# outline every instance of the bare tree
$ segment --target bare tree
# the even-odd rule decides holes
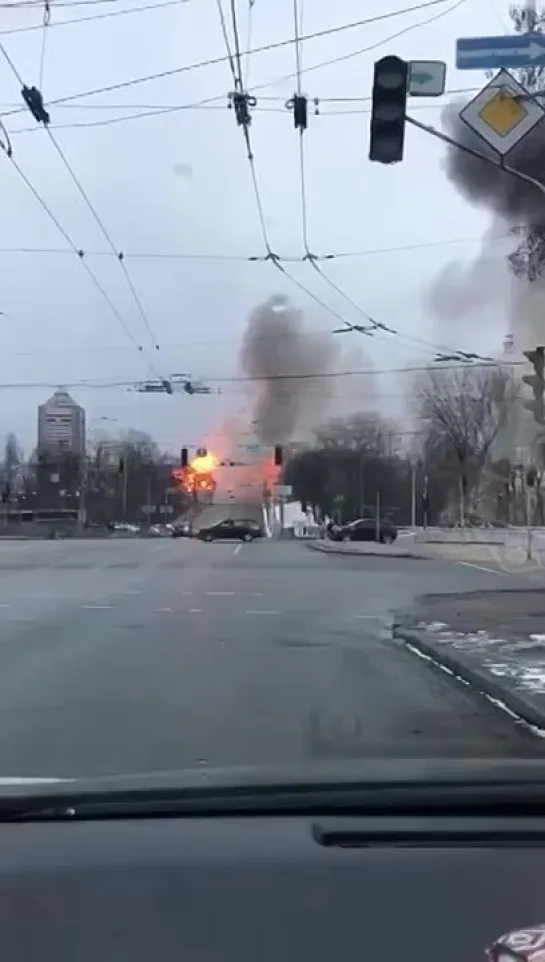
[[[510,410],[517,396],[516,385],[507,373],[500,369],[489,370],[464,368],[456,371],[434,370],[428,373],[418,392],[420,414],[428,423],[426,442],[426,460],[440,465],[450,476],[450,483],[456,477],[460,500],[460,521],[464,522],[469,491],[477,489],[483,467],[489,458],[492,446],[505,424]]]
[[[508,259],[512,269],[517,276],[533,282],[542,275],[545,268],[545,223],[543,219],[542,205],[536,203],[536,219],[527,226],[513,228],[512,233],[521,238],[517,247]],[[511,6],[509,13],[515,32],[520,33],[534,32],[543,33],[545,29],[545,10],[540,10],[536,15],[530,10],[525,2],[518,2]],[[540,65],[531,65],[515,72],[520,83],[532,93],[545,93],[545,68]]]

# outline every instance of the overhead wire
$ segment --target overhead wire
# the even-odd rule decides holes
[[[124,255],[115,245],[112,238],[65,154],[53,133],[49,128],[49,117],[45,113],[40,122],[56,151],[98,227],[119,264],[126,282],[138,309],[141,317],[155,350],[159,350],[158,344],[147,315],[124,260]],[[0,41],[0,50],[15,75],[23,90],[27,89],[20,73],[13,61],[9,56],[4,46]]]
[[[266,253],[262,260],[269,261],[291,283],[340,322],[346,324],[344,317],[329,306],[308,287],[291,274],[273,251],[268,234],[265,215],[261,196],[249,130],[251,119],[249,112],[250,99],[244,89],[236,10],[236,0],[231,0],[231,9],[233,28],[235,39],[235,56],[232,52],[221,0],[216,0],[222,32],[227,51],[227,58],[231,71],[235,88],[233,100],[237,123],[242,129],[253,190],[263,242]]]
[[[300,35],[302,31],[303,0],[293,0],[294,44],[296,65],[297,97],[300,103],[304,103],[304,113],[297,115],[295,99],[292,101],[295,121],[298,132],[300,189],[301,203],[302,237],[305,254],[304,258],[327,284],[333,290],[354,310],[363,318],[367,326],[356,325],[343,321],[347,334],[352,331],[367,335],[379,332],[394,335],[412,345],[419,345],[438,352],[453,352],[453,348],[437,345],[412,335],[405,334],[377,320],[348,295],[320,266],[317,258],[310,249],[308,229],[308,206],[306,185],[305,136],[307,128],[307,98],[303,97],[302,86],[303,61]]]
[[[140,298],[126,264],[124,252],[119,251],[104,223],[95,208],[74,170],[57,140],[48,126],[44,127],[55,149],[87,207],[119,264],[126,282],[129,288],[153,347],[158,352],[160,348],[146,311]]]
[[[79,99],[128,88],[145,83],[178,75],[187,72],[227,62],[230,54],[184,65],[167,70],[71,94],[48,101],[49,107],[67,103]],[[354,29],[433,7],[444,5],[449,0],[429,0],[383,14],[379,14],[359,20],[312,32],[300,38],[306,42],[312,40],[334,35],[341,32]],[[270,43],[243,52],[244,56],[270,51],[293,45],[293,37]],[[293,73],[255,86],[251,89],[262,89],[293,78]],[[396,35],[392,35],[379,41],[371,47],[356,51],[347,57],[350,58],[386,43]],[[307,72],[342,61],[345,57],[341,57],[305,68]],[[407,27],[402,33],[428,24],[432,18]],[[468,0],[458,0],[454,5],[441,12],[441,17]],[[24,107],[4,114],[6,116],[24,112]],[[221,95],[210,99],[210,101],[221,99]]]
[[[101,283],[85,259],[85,252],[77,246],[70,235],[66,230],[13,156],[11,149],[4,151],[19,175],[61,235],[75,254],[117,321],[120,325],[128,338],[139,353],[143,354],[143,347],[137,340],[118,309]],[[0,51],[16,77],[24,92],[28,90],[16,66],[2,44],[0,42]]]
[[[48,29],[50,25],[51,17],[51,10],[49,0],[44,0],[44,4],[42,30],[42,38],[40,56],[39,81],[39,89],[43,91],[43,85],[45,61],[46,45],[48,33]]]
[[[89,16],[55,21],[50,24],[50,27],[57,28],[67,26],[76,25],[89,22],[126,16],[158,9],[186,4],[189,0],[160,0],[157,2],[142,5],[124,10],[116,10]],[[17,27],[0,30],[0,36],[17,34],[37,31],[42,29],[42,24],[34,24],[21,27]],[[54,6],[59,8],[59,3],[55,0]],[[70,6],[73,4],[68,4],[65,6]]]
[[[317,255],[317,259],[326,261],[331,260],[414,252],[422,250],[439,249],[447,246],[482,244],[482,236],[446,239],[395,246],[371,248],[354,251],[341,251],[327,254]],[[125,251],[124,256],[128,259],[189,260],[218,261],[245,263],[265,263],[266,257],[262,255],[242,255],[221,253],[161,251]],[[27,247],[0,247],[0,254],[57,255],[72,255],[72,251],[65,248]],[[487,236],[487,241],[492,242],[505,240],[512,236],[517,227],[505,232]],[[303,262],[304,258],[300,255],[277,255],[281,262],[294,263]],[[114,257],[112,251],[96,250],[87,250],[85,255],[96,257]]]
[[[486,369],[492,370],[524,366],[526,362],[501,360],[488,362],[477,362],[470,366],[461,362],[442,365],[436,368],[429,365],[412,365],[379,369],[374,368],[354,369],[338,371],[307,372],[299,374],[288,374],[259,376],[249,375],[202,376],[198,379],[213,384],[232,384],[259,383],[273,381],[295,381],[332,380],[362,376],[442,372],[447,371],[472,371]],[[68,389],[85,389],[136,388],[143,382],[135,379],[111,379],[107,381],[100,381],[95,378],[63,381],[64,387]],[[19,389],[54,388],[58,387],[58,382],[35,381],[31,382],[0,382],[0,389]]]

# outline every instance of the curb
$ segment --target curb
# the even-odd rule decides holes
[[[422,554],[416,554],[412,552],[403,553],[399,552],[390,553],[386,554],[378,550],[374,550],[363,552],[343,550],[339,548],[330,548],[314,542],[306,542],[306,548],[326,554],[332,554],[347,557],[361,557],[359,558],[374,557],[400,559],[406,559],[427,561],[431,558]]]
[[[545,703],[542,711],[535,704],[499,679],[495,678],[486,670],[470,664],[465,660],[442,650],[428,640],[426,633],[394,623],[392,627],[393,637],[411,645],[434,662],[446,668],[482,694],[502,703],[525,722],[545,732]]]
[[[415,539],[415,543],[429,546],[438,545],[443,545],[466,546],[472,545],[481,546],[503,546],[508,543],[507,539],[501,540],[467,539],[463,540],[451,539],[441,539],[419,540],[417,536]]]

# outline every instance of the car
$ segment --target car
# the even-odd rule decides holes
[[[171,537],[175,538],[184,537],[191,537],[192,535],[191,525],[187,522],[183,522],[175,526],[171,526]]]
[[[372,518],[366,518],[357,520],[333,530],[330,534],[331,539],[335,541],[372,541],[376,539],[377,527],[376,519]],[[397,529],[393,522],[388,519],[381,519],[379,523],[379,542],[386,544],[391,544],[397,539]]]
[[[210,542],[221,539],[224,540],[238,540],[246,542],[250,542],[262,535],[262,530],[259,524],[251,520],[229,518],[208,526],[200,528],[197,534],[198,538],[203,541]]]

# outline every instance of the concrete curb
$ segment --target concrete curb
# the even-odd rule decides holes
[[[394,623],[392,630],[393,637],[410,644],[424,655],[446,668],[478,691],[500,702],[522,719],[533,726],[545,731],[545,703],[542,711],[533,702],[504,681],[494,677],[485,669],[471,663],[459,655],[447,652],[444,645],[434,645],[427,632]]]
[[[310,549],[316,551],[326,554],[332,554],[347,557],[356,557],[363,558],[374,557],[400,559],[420,560],[425,561],[434,560],[423,554],[418,554],[411,552],[394,551],[386,553],[379,550],[372,550],[364,552],[360,552],[356,550],[348,550],[340,548],[325,546],[317,542],[310,542],[305,542],[305,546]]]

